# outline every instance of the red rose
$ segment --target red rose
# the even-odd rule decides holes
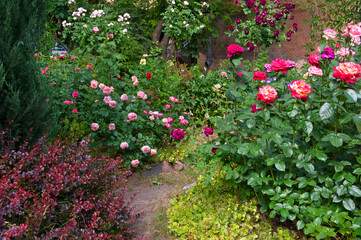
[[[321,57],[317,55],[316,55],[311,55],[308,59],[309,63],[314,66],[319,67],[319,62],[317,61],[321,59]]]
[[[152,76],[150,72],[146,74],[146,77],[150,80]]]
[[[339,65],[334,67],[335,72],[332,74],[335,78],[339,78],[339,79],[348,83],[355,83],[357,79],[361,77],[360,75],[361,71],[361,66],[352,62],[346,62],[344,63],[339,63]]]
[[[253,78],[255,80],[266,80],[267,78],[267,76],[265,72],[259,71],[255,71],[253,75],[254,75]]]
[[[312,93],[311,88],[312,87],[308,84],[306,84],[304,80],[294,80],[289,86],[289,88],[292,92],[291,96],[294,97],[295,97],[304,101],[306,101],[308,97],[307,95],[311,93]]]
[[[282,59],[276,58],[278,59],[276,59],[272,61],[271,62],[271,69],[275,71],[276,72],[283,72],[284,74],[287,73],[287,72],[290,67],[287,61]]]
[[[233,55],[237,55],[241,54],[244,50],[242,47],[236,44],[232,44],[228,46],[227,49],[227,57],[229,57],[229,58],[233,56]]]
[[[277,92],[273,87],[266,85],[261,88],[259,88],[259,93],[257,95],[257,100],[262,101],[268,104],[273,103],[274,103],[274,99],[278,98],[277,93]]]

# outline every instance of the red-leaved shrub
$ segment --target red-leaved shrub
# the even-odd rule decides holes
[[[0,239],[118,239],[132,239],[134,233],[128,226],[135,219],[130,209],[124,199],[124,195],[126,188],[126,179],[128,172],[120,171],[121,159],[117,158],[92,157],[86,148],[87,142],[83,140],[81,144],[58,140],[50,144],[46,140],[46,136],[42,138],[33,146],[29,147],[26,142],[16,148],[17,139],[7,140],[7,131],[1,131],[0,136]]]

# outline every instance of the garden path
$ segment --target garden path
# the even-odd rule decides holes
[[[173,167],[169,162],[164,161],[153,166],[149,169],[141,172],[136,172],[131,175],[128,180],[128,188],[126,194],[126,198],[128,201],[133,198],[130,205],[136,209],[136,213],[139,213],[139,215],[133,227],[134,227],[136,234],[136,239],[146,239],[150,240],[163,239],[171,239],[170,235],[167,228],[167,220],[166,213],[170,200],[183,192],[183,187],[192,183],[195,182],[197,174],[193,172],[191,168],[182,164],[175,164]]]

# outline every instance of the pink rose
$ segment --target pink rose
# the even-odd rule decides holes
[[[184,118],[184,116],[179,116],[179,120],[183,120]]]
[[[326,29],[325,28],[323,37],[327,39],[325,40],[334,39],[335,39],[337,35],[337,32],[331,29]]]
[[[271,73],[272,71],[271,64],[266,63],[268,64],[264,64],[264,68],[266,71],[267,72]]]
[[[52,58],[55,60],[58,60],[57,57]]]
[[[92,30],[96,33],[100,30],[96,27],[93,27]]]
[[[155,119],[155,118],[152,114],[149,118],[149,120],[154,121]]]
[[[51,69],[49,67],[45,67],[46,72],[47,71]]]
[[[56,83],[51,83],[51,85],[56,85]]]
[[[124,150],[125,149],[129,147],[128,143],[127,142],[123,142],[120,144],[120,148]]]
[[[151,150],[152,149],[148,146],[143,146],[141,149],[141,151],[145,154],[150,152]]]
[[[219,74],[223,77],[224,77],[228,78],[227,74],[228,73],[223,71]]]
[[[109,105],[111,108],[115,108],[117,103],[116,101],[111,101],[110,100]]]
[[[176,97],[174,100],[175,103],[178,103],[179,101]]]
[[[34,56],[37,57],[38,57],[38,53],[35,53]]]
[[[136,76],[132,76],[131,79],[132,77],[133,84],[136,80],[137,82],[138,80]]]
[[[241,54],[244,50],[242,47],[236,44],[232,44],[228,46],[227,49],[227,57],[229,58],[233,56],[233,55],[237,55]]]
[[[113,90],[109,87],[106,87],[103,89],[103,93],[107,95],[110,95],[112,91]]]
[[[153,156],[157,154],[157,150],[153,149],[150,150],[150,155]]]
[[[140,81],[136,81],[132,84],[135,86],[138,86],[139,82]]]
[[[75,58],[75,56],[71,56],[71,60],[74,60]]]
[[[139,164],[139,160],[134,160],[130,162],[132,163],[130,164],[134,167],[137,167]]]
[[[137,94],[138,98],[143,99],[146,95],[143,91],[139,91]]]
[[[92,123],[91,126],[91,130],[96,131],[98,130],[99,126],[97,123]]]
[[[105,84],[101,83],[100,83],[98,87],[103,90],[106,86]]]
[[[319,62],[317,61],[321,59],[322,58],[318,55],[311,55],[308,59],[309,63],[314,66],[319,67]]]
[[[110,123],[109,126],[109,131],[114,131],[115,129],[115,124],[114,123]]]
[[[173,122],[173,118],[169,117],[167,119],[168,124],[169,123]]]
[[[181,119],[180,122],[182,124],[188,124],[189,123],[188,120],[184,119]]]
[[[167,104],[165,105],[166,109],[170,109],[171,107],[171,105]]]
[[[77,109],[73,109],[72,113],[73,112],[74,113],[78,113]]]
[[[316,76],[322,76],[323,74],[322,69],[319,68],[315,66],[311,66],[308,70],[309,73]]]
[[[46,71],[44,70],[43,70],[40,72],[44,75],[46,75]]]
[[[111,97],[109,96],[105,96],[103,100],[105,102],[103,103],[109,104],[111,100]]]
[[[92,88],[96,88],[98,85],[98,81],[94,80],[93,79],[90,83],[90,87]]]
[[[128,117],[129,121],[135,121],[137,118],[137,114],[136,114],[133,112],[132,112],[128,114]]]
[[[164,123],[168,123],[168,119],[167,118],[163,118],[162,121]]]
[[[124,101],[128,100],[128,96],[126,94],[122,94],[121,97],[121,101]]]
[[[168,98],[170,99],[170,100],[174,102],[175,98],[175,97],[172,96]]]
[[[74,91],[72,94],[73,99],[74,98],[77,98],[79,94],[78,92]]]
[[[158,116],[161,116],[159,117],[163,116],[163,113],[159,113]]]
[[[166,127],[170,129],[171,129],[171,125],[168,123],[166,123],[165,126]]]
[[[349,48],[340,47],[342,48],[335,53],[337,56],[337,54],[343,57],[350,55],[350,51]],[[351,48],[351,51],[352,55],[355,55],[355,50],[354,52]]]
[[[146,110],[143,110],[143,113],[147,115],[148,114]]]
[[[155,114],[154,113],[153,111],[149,110],[148,114],[151,115]]]
[[[114,36],[114,34],[110,33],[109,36],[111,38],[115,37]]]
[[[91,69],[91,65],[87,65],[87,69]]]

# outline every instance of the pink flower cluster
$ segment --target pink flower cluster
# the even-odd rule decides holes
[[[151,156],[153,156],[157,154],[157,150],[153,149],[152,150],[149,146],[145,145],[147,146],[143,146],[141,149],[141,151],[145,154],[150,153]]]
[[[75,104],[77,103],[70,100],[66,100],[65,99],[64,104]]]
[[[137,95],[138,97],[139,98],[145,100],[147,99],[147,95],[142,91],[138,91]]]

